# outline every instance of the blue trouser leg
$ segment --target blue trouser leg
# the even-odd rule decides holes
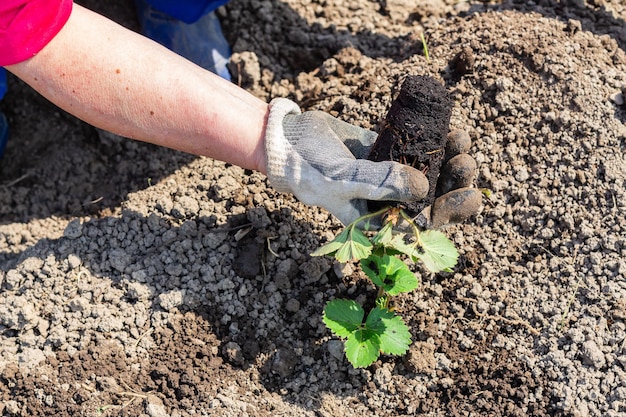
[[[5,149],[9,134],[8,122],[4,114],[0,111],[0,158],[2,158],[4,154]],[[3,67],[0,67],[0,100],[3,98],[7,90],[7,86],[6,71]]]
[[[157,10],[177,19],[189,24],[194,23],[203,16],[215,10],[229,1],[227,0],[146,0],[148,4]]]
[[[224,0],[182,0],[178,1],[166,0],[135,0],[143,34],[202,67],[217,74],[226,79],[230,80],[227,64],[231,54],[230,47],[222,32],[219,20],[211,10],[227,2]]]
[[[7,86],[6,71],[3,67],[0,67],[0,100],[3,98],[7,90]]]

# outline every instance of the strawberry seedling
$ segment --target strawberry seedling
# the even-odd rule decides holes
[[[422,262],[430,272],[450,271],[456,265],[458,253],[454,245],[443,233],[433,230],[420,230],[402,209],[394,208],[386,208],[362,217],[350,224],[332,241],[314,251],[313,256],[331,255],[339,262],[360,262],[361,268],[377,289],[375,306],[368,312],[354,300],[344,299],[331,300],[325,306],[323,320],[327,327],[337,336],[345,340],[344,349],[347,359],[356,368],[370,366],[381,354],[404,355],[411,344],[411,334],[403,319],[392,308],[391,298],[400,294],[410,292],[418,287],[419,281],[416,275],[411,271],[407,262]],[[369,220],[382,215],[384,219],[383,226],[376,232],[369,231]],[[394,229],[400,219],[409,224],[409,232],[401,232]]]

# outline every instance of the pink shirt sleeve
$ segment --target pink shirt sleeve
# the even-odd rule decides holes
[[[0,66],[12,65],[31,58],[44,48],[61,29],[69,18],[72,7],[72,0],[0,0]]]

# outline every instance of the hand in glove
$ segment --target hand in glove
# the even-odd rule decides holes
[[[429,182],[423,173],[411,167],[392,161],[374,162],[365,159],[377,137],[376,133],[341,121],[324,112],[312,111],[302,113],[297,105],[290,100],[279,98],[272,101],[266,130],[265,145],[267,164],[267,174],[272,185],[277,191],[293,193],[302,203],[324,207],[338,218],[343,224],[348,224],[367,213],[367,200],[383,200],[405,202],[420,200],[428,195]],[[424,210],[422,222],[428,227],[439,227],[445,223],[462,221],[477,211],[480,206],[480,193],[468,187],[473,178],[476,165],[472,158],[461,152],[451,160],[468,157],[473,162],[473,167],[466,167],[463,159],[446,175],[451,179],[440,187],[444,195],[436,200],[432,208]],[[456,142],[450,148],[453,154],[457,146]],[[470,208],[463,203],[467,200],[472,203]]]
[[[482,193],[472,186],[476,174],[477,166],[475,160],[467,153],[472,145],[469,135],[464,131],[458,130],[448,133],[444,159],[438,180],[434,201],[432,205],[425,208],[415,220],[418,225],[424,228],[437,229],[447,225],[462,222],[478,212],[482,204]]]

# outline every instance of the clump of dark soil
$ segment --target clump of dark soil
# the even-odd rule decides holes
[[[405,204],[410,215],[416,215],[424,208],[432,203],[435,197],[436,186],[445,151],[446,137],[448,132],[453,102],[445,87],[434,78],[430,76],[408,76],[404,81],[398,96],[393,102],[383,123],[378,137],[367,158],[374,161],[396,161],[413,167],[425,173],[429,183],[429,193],[426,199]]]

